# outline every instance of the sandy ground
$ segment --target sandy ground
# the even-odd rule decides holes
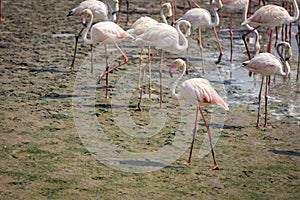
[[[182,122],[178,109],[179,103],[171,99],[166,83],[164,90],[164,104],[167,108],[163,126],[154,136],[141,138],[129,135],[116,125],[117,116],[113,112],[123,107],[114,107],[118,102],[112,103],[118,97],[116,89],[121,79],[133,71],[131,88],[135,87],[138,68],[136,45],[124,41],[120,47],[130,55],[128,64],[109,76],[111,99],[104,99],[104,81],[97,85],[96,81],[99,74],[99,64],[104,69],[103,47],[99,44],[95,60],[95,74],[89,74],[89,48],[80,39],[78,54],[74,71],[70,70],[74,41],[74,37],[52,37],[56,34],[72,34],[82,28],[77,17],[65,17],[69,10],[78,5],[81,1],[36,1],[32,0],[16,1],[2,1],[6,20],[0,23],[1,30],[0,55],[0,71],[1,77],[0,100],[0,150],[1,154],[0,171],[0,199],[225,199],[299,199],[300,170],[299,117],[297,107],[293,113],[288,113],[289,103],[299,104],[299,84],[293,75],[290,80],[283,80],[278,77],[276,87],[269,92],[273,97],[282,99],[270,104],[269,120],[273,129],[255,128],[256,116],[256,89],[252,95],[239,99],[239,86],[230,83],[234,82],[234,78],[222,78],[218,88],[225,88],[223,93],[230,105],[230,111],[225,113],[220,109],[204,109],[211,125],[222,125],[214,147],[220,170],[211,172],[212,160],[210,153],[201,156],[203,142],[206,137],[203,121],[199,123],[192,166],[187,167],[180,164],[188,158],[188,148],[193,126],[180,130]],[[77,122],[79,100],[89,94],[76,89],[85,81],[89,84],[87,91],[95,91],[95,101],[84,109],[99,122],[99,133],[104,134],[109,144],[120,147],[120,152],[142,153],[159,151],[164,147],[174,147],[175,154],[164,154],[160,158],[168,160],[164,164],[150,161],[145,155],[144,161],[126,157],[120,162],[110,162],[110,152],[101,153],[93,151],[96,146],[102,143],[86,144],[86,139],[91,136],[82,134],[82,130],[90,131],[89,123],[83,125]],[[137,92],[134,88],[127,104],[129,115],[140,128],[149,125],[152,117],[162,113],[157,107],[158,99],[145,99],[143,112],[136,112]],[[235,74],[237,65],[247,58],[243,53],[235,57],[235,64],[233,69],[229,67],[228,53],[217,67],[213,62],[217,55],[217,46],[208,29],[204,34],[204,49],[210,57],[204,57],[207,63],[215,68],[208,70],[212,74],[216,68],[222,74]],[[144,5],[141,1],[131,1],[131,22],[145,14],[155,16],[159,7],[156,0]],[[227,53],[229,48],[227,30],[228,17],[224,16],[221,26],[223,30],[220,34],[223,47]],[[178,150],[174,144],[177,136],[186,136],[185,146]],[[112,64],[122,60],[116,54],[115,49],[111,45]],[[193,107],[188,107],[192,121],[183,123],[192,126],[195,112]],[[199,69],[193,65],[189,77],[199,76]],[[222,113],[220,123],[214,122],[214,111]],[[166,65],[170,64],[176,55],[166,54]],[[125,13],[121,13],[123,28],[128,29],[125,23]],[[142,173],[134,173],[138,169],[147,169]],[[157,79],[157,69],[154,69],[154,80]],[[178,13],[182,15],[182,7],[178,6]],[[291,65],[296,66],[296,54]],[[239,25],[239,18],[235,17],[235,24]],[[236,31],[238,39],[243,31]],[[154,64],[159,62],[157,53]],[[109,162],[103,159],[103,155],[108,157]],[[168,76],[166,67],[164,73]]]

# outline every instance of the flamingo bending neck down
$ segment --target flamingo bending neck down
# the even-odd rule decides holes
[[[189,157],[188,162],[182,163],[186,165],[191,165],[191,163],[193,146],[195,138],[195,135],[197,131],[198,121],[198,110],[200,111],[201,115],[206,127],[209,139],[212,157],[213,157],[214,166],[211,170],[215,170],[219,169],[215,157],[211,137],[209,126],[204,116],[201,105],[204,104],[216,104],[220,106],[226,110],[229,110],[228,105],[218,94],[214,88],[210,84],[208,80],[200,78],[195,78],[189,79],[185,81],[181,84],[181,88],[180,93],[177,94],[175,90],[179,81],[183,76],[186,72],[186,63],[181,59],[176,59],[173,63],[169,70],[171,76],[173,73],[175,68],[183,66],[183,70],[182,72],[173,83],[170,88],[171,93],[173,98],[186,100],[188,102],[196,106],[197,108],[196,113],[195,126],[193,132],[193,138],[191,144]]]
[[[175,28],[172,26],[163,23],[159,23],[152,26],[148,29],[141,35],[137,37],[136,37],[135,41],[137,42],[141,42],[147,45],[153,46],[160,50],[160,68],[159,72],[160,78],[160,105],[162,108],[162,69],[163,53],[163,49],[172,53],[185,51],[188,47],[188,41],[185,36],[179,28],[181,24],[184,24],[187,29],[187,35],[191,34],[190,33],[191,24],[187,21],[185,20],[181,20],[180,22],[176,24]],[[179,44],[181,40],[182,44]]]
[[[266,76],[265,101],[265,118],[264,127],[269,127],[267,124],[268,99],[268,93],[269,77],[272,75],[278,75],[287,76],[290,72],[290,66],[288,62],[288,61],[292,55],[291,47],[289,43],[285,42],[282,42],[278,44],[276,49],[280,59],[276,58],[275,56],[270,53],[260,53],[250,60],[243,62],[241,67],[242,67],[252,72],[258,73],[262,74],[262,80],[259,93],[258,100],[258,113],[256,127],[260,127],[260,108],[262,88],[264,81],[264,77]],[[280,48],[284,48],[285,52],[284,57],[282,54],[280,50]],[[283,70],[284,66],[285,66],[287,70],[285,73]]]
[[[127,38],[134,38],[124,30],[118,25],[113,22],[109,21],[101,22],[97,23],[92,26],[93,18],[93,14],[90,9],[85,9],[82,14],[82,18],[84,21],[86,17],[91,17],[87,26],[84,30],[82,36],[85,44],[93,45],[97,43],[103,43],[104,45],[106,56],[106,72],[100,75],[99,80],[99,81],[104,77],[102,76],[106,76],[106,98],[108,98],[109,97],[108,92],[108,73],[109,73],[120,66],[125,64],[128,62],[128,58],[120,48],[116,42],[118,39]],[[107,43],[113,43],[118,50],[122,55],[124,57],[124,61],[113,67],[109,69],[108,58],[107,47]],[[91,35],[90,39],[87,38],[87,34],[90,29],[91,29],[90,35],[91,33]]]

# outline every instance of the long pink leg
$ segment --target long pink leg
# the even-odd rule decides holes
[[[268,89],[270,78],[270,76],[266,76],[266,81],[265,96],[265,120],[264,127],[268,128],[272,128],[272,127],[267,125],[267,121],[268,105]]]
[[[171,25],[172,27],[175,23],[176,9],[176,1],[174,0],[172,3],[172,14],[173,12],[172,17],[172,21]]]
[[[126,24],[129,26],[131,26],[132,23],[130,22],[129,17],[129,0],[126,0],[127,10],[127,19]]]
[[[258,99],[258,109],[257,122],[256,127],[259,128],[260,126],[260,111],[261,99],[262,89],[264,81],[264,75],[262,78],[259,94]]]
[[[220,41],[218,35],[216,31],[216,28],[214,27],[212,27],[212,29],[217,40],[218,45],[219,47],[219,51],[220,51],[218,59],[215,63],[217,64],[220,63],[221,59],[223,55],[223,53]]]
[[[299,33],[300,27],[300,20],[298,20],[298,32],[295,37],[296,37],[296,39],[298,47],[298,60],[297,73],[296,77],[297,81],[299,79],[300,67],[300,31]]]
[[[200,8],[199,4],[198,4],[193,0],[192,0],[193,4],[198,8]]]
[[[119,0],[119,11],[117,13],[117,17],[116,24],[120,25],[120,15],[122,3],[122,0]]]
[[[161,48],[160,53],[160,67],[159,71],[160,79],[160,107],[162,107],[162,63],[163,55],[163,51]]]
[[[230,62],[234,61],[233,60],[233,33],[232,29],[233,17],[233,13],[231,13],[230,20],[230,35],[231,47]]]
[[[124,61],[121,63],[120,63],[117,65],[111,68],[107,71],[106,71],[100,75],[99,80],[99,81],[106,75],[117,68],[127,63],[128,62],[128,58],[120,48],[117,44],[117,43],[114,42],[115,47],[117,48],[124,58]]]
[[[194,146],[195,136],[197,131],[198,125],[198,106],[196,109],[195,126],[194,124],[193,135],[192,140],[190,148],[189,158],[187,162],[183,162],[184,165],[191,165],[192,158],[193,144]]]
[[[109,69],[108,56],[107,45],[104,43],[105,54],[106,58],[106,73]],[[105,98],[109,99],[107,98],[109,98],[108,89],[108,72],[106,75],[106,91]]]
[[[209,126],[206,120],[205,119],[201,106],[199,106],[199,108],[201,115],[206,127],[209,139],[210,144],[211,152],[213,158],[214,166],[211,170],[218,170],[219,168],[216,161],[214,152],[212,142],[210,130]]]

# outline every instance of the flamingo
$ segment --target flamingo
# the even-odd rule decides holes
[[[204,64],[203,52],[203,48],[201,38],[201,32],[202,28],[207,27],[211,27],[214,33],[218,43],[219,49],[219,56],[217,62],[216,60],[217,65],[221,60],[223,53],[222,49],[218,35],[216,31],[216,26],[220,25],[219,24],[219,18],[218,14],[214,8],[212,1],[214,0],[210,0],[210,6],[212,11],[215,18],[215,22],[212,22],[210,13],[206,9],[200,8],[194,8],[188,11],[180,18],[174,23],[176,23],[180,22],[182,20],[186,20],[190,22],[192,27],[192,31],[198,29],[198,39],[197,39],[200,50],[201,50],[202,62],[203,73],[205,73]],[[222,8],[222,2],[221,0],[217,0],[216,2],[219,10]]]
[[[136,37],[135,41],[144,43],[144,44],[153,46],[159,49],[160,49],[160,68],[159,72],[160,78],[160,107],[162,107],[162,68],[163,54],[163,50],[166,50],[171,52],[178,51],[183,51],[187,49],[188,47],[188,41],[185,36],[179,28],[181,24],[183,24],[187,27],[187,33],[189,36],[191,24],[187,21],[185,20],[181,20],[180,22],[176,24],[175,28],[172,26],[163,23],[159,23],[152,26],[148,29],[141,35]],[[180,39],[182,42],[182,44],[180,44]]]
[[[126,16],[126,23],[129,27],[131,24],[131,23],[129,19],[129,0],[126,0],[126,9],[127,7]],[[117,19],[116,23],[119,24],[120,24],[120,15],[122,4],[122,0],[120,0],[119,3],[119,11],[117,15]]]
[[[140,35],[142,34],[148,29],[155,24],[158,24],[159,22],[147,16],[143,17],[141,17],[133,23],[130,29],[126,31],[128,32],[128,33],[135,37]],[[172,16],[172,7],[170,3],[166,3],[162,5],[160,11],[160,15],[162,19],[165,24],[168,24],[167,19],[168,18]],[[140,55],[140,69],[138,81],[138,87],[140,90],[140,79],[142,64],[142,59],[143,61],[142,55],[144,47],[144,44],[142,44]],[[151,65],[149,65],[149,77],[150,75],[149,84],[149,91],[151,91]],[[148,48],[148,61],[150,58],[150,45]],[[164,8],[167,8],[167,17],[165,17],[164,12]],[[148,94],[151,95],[151,92]]]
[[[214,165],[213,170],[219,169],[216,160],[214,153],[209,126],[204,116],[201,106],[205,104],[216,104],[220,106],[226,110],[229,110],[228,105],[218,94],[214,88],[210,84],[208,80],[201,78],[195,78],[189,79],[184,81],[181,85],[180,93],[177,94],[175,90],[180,79],[182,78],[186,71],[186,63],[181,59],[176,59],[171,66],[169,70],[171,77],[175,68],[183,66],[183,71],[173,83],[170,88],[171,93],[173,98],[178,99],[183,99],[197,107],[196,111],[195,124],[193,132],[193,137],[191,144],[189,157],[188,161],[183,163],[185,165],[190,165],[191,163],[192,154],[193,146],[195,138],[195,135],[197,131],[198,121],[198,110],[200,111],[201,115],[206,127],[209,139]]]
[[[282,26],[283,24],[287,24],[293,22],[297,20],[299,16],[299,11],[298,6],[296,0],[293,0],[293,6],[295,11],[294,16],[290,16],[287,10],[279,6],[275,5],[266,5],[261,7],[252,15],[241,24],[243,25],[251,23],[257,26],[244,35],[246,35],[251,32],[262,27],[268,27],[269,29],[269,41],[267,49],[268,49],[267,52],[271,53],[271,46],[272,32],[272,28]]]
[[[92,11],[95,21],[115,21],[116,19],[115,13],[116,11],[117,10],[113,11],[109,4],[107,0],[106,0],[106,4],[100,1],[96,0],[86,0],[82,2],[81,2],[78,7],[75,8],[70,11],[67,16],[81,16],[84,9],[89,9]],[[78,43],[79,37],[84,29],[84,27],[82,27],[82,28],[79,32],[75,37],[75,45],[73,57],[71,65],[71,69],[74,69],[74,66],[77,49],[77,45]],[[92,50],[93,46],[91,46],[91,53],[92,51],[91,57],[91,72],[93,72],[93,50]],[[108,12],[109,10],[112,14],[111,18],[108,18]],[[117,4],[118,0],[113,0],[117,6]],[[116,10],[119,7],[115,7]]]
[[[249,2],[249,0],[222,0],[224,8],[229,11],[230,15],[230,37],[231,45],[230,62],[234,61],[233,60],[233,33],[232,28],[233,18],[234,12],[235,14],[237,10],[241,10],[244,9],[244,11],[245,12],[246,12]],[[244,15],[246,14],[244,13]]]
[[[272,126],[268,126],[267,122],[268,100],[268,90],[269,80],[271,75],[278,75],[287,76],[290,72],[290,66],[288,62],[288,61],[292,55],[291,47],[289,43],[285,42],[282,42],[278,44],[276,49],[280,59],[279,59],[270,53],[260,53],[250,60],[243,62],[241,67],[242,67],[252,72],[258,73],[262,74],[262,78],[258,99],[258,114],[256,126],[258,128],[260,125],[260,109],[261,97],[262,89],[264,81],[264,77],[266,76],[265,99],[265,118],[264,127],[269,128]],[[284,48],[285,52],[286,52],[284,56],[280,53],[280,48]],[[284,65],[288,71],[284,72],[283,70]]]
[[[120,48],[116,42],[116,40],[124,38],[134,38],[124,30],[118,25],[113,22],[109,21],[99,22],[95,24],[92,27],[93,18],[93,14],[91,10],[87,9],[85,9],[82,13],[82,17],[84,20],[87,16],[91,18],[87,26],[83,31],[83,32],[82,36],[85,44],[93,45],[97,43],[103,43],[104,45],[106,56],[106,72],[102,73],[99,78],[99,82],[106,74],[106,92],[105,97],[109,99],[108,90],[108,73],[109,73],[120,66],[125,64],[128,62],[128,58],[125,54]],[[124,61],[115,66],[110,69],[109,70],[108,58],[107,47],[107,43],[113,43],[118,50],[122,55],[124,57]],[[87,38],[87,34],[90,29],[91,29],[91,38],[89,39]]]

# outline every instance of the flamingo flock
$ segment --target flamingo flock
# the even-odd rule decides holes
[[[78,40],[81,34],[83,42],[88,45],[95,46],[98,42],[104,45],[106,61],[106,70],[99,77],[99,82],[105,75],[106,79],[106,89],[105,98],[109,98],[108,83],[108,74],[123,65],[127,65],[129,59],[124,51],[118,45],[119,40],[125,38],[141,46],[140,55],[140,73],[142,68],[143,53],[144,45],[148,45],[149,89],[149,95],[150,97],[152,88],[151,81],[151,61],[150,48],[155,48],[160,50],[160,64],[159,69],[160,91],[160,108],[163,104],[162,80],[163,66],[163,51],[168,51],[169,53],[186,52],[185,59],[178,58],[174,60],[169,70],[171,76],[176,68],[183,67],[182,72],[174,82],[170,88],[171,97],[178,99],[182,99],[196,106],[196,114],[193,134],[188,161],[182,164],[191,165],[193,147],[198,125],[198,113],[200,112],[208,134],[213,162],[213,170],[219,169],[215,156],[211,139],[211,133],[203,111],[202,106],[210,104],[215,104],[229,111],[229,106],[217,92],[207,79],[199,78],[191,78],[181,83],[180,93],[176,93],[176,88],[179,81],[188,71],[187,67],[189,47],[195,30],[197,30],[197,43],[200,48],[203,74],[205,72],[203,50],[201,35],[205,27],[209,27],[212,29],[217,41],[219,49],[219,54],[216,64],[218,64],[222,61],[223,53],[222,47],[217,32],[220,21],[218,11],[224,9],[230,12],[230,62],[233,62],[233,25],[232,20],[235,15],[238,15],[237,11],[243,11],[242,21],[239,23],[241,27],[246,26],[249,31],[242,36],[249,59],[245,61],[240,61],[240,66],[249,71],[249,76],[253,73],[257,73],[262,75],[262,79],[258,99],[258,109],[256,127],[260,127],[260,110],[262,90],[265,81],[265,115],[263,127],[270,128],[268,124],[268,93],[270,82],[270,76],[276,75],[287,76],[292,72],[288,61],[292,56],[291,49],[291,45],[284,36],[281,43],[277,37],[274,45],[278,54],[279,58],[272,54],[272,30],[276,27],[280,28],[290,24],[298,20],[299,14],[298,2],[295,0],[288,0],[292,5],[290,12],[282,6],[270,4],[265,1],[257,1],[256,5],[261,7],[252,13],[251,8],[254,3],[249,0],[201,0],[202,3],[194,1],[183,1],[183,15],[178,17],[177,7],[174,0],[169,0],[165,2],[159,0],[160,14],[163,22],[161,23],[148,16],[142,16],[132,24],[130,20],[129,1],[126,1],[127,8],[126,13],[126,26],[129,26],[128,30],[122,28],[122,23],[120,23],[120,16],[122,0],[107,0],[103,2],[96,0],[87,0],[82,2],[79,6],[71,10],[68,15],[80,16],[83,27],[76,36],[74,53],[71,67],[73,70],[77,47]],[[107,44],[113,44],[122,56],[125,60],[110,68],[107,49]],[[262,27],[268,28],[269,40],[267,44],[267,52],[260,52],[259,33]],[[246,37],[253,32],[255,33],[255,55],[251,58],[248,48]],[[138,88],[142,94],[140,78],[140,74],[138,80]],[[142,95],[140,96],[138,106],[141,111],[141,103]],[[204,9],[207,3],[210,7],[210,11]],[[93,66],[93,54],[91,54],[91,66]],[[167,19],[172,17],[172,22],[168,24]],[[164,14],[164,8],[167,8],[167,15]],[[114,3],[114,10],[109,4]],[[189,8],[187,11],[186,4],[188,2]],[[297,41],[299,41],[299,32],[297,35]]]

